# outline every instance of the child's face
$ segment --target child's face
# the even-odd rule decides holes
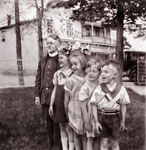
[[[49,37],[47,40],[47,47],[48,53],[51,53],[57,51],[59,46],[59,41],[58,40],[54,40],[54,39]]]
[[[74,57],[72,58],[71,59],[71,67],[74,72],[74,73],[78,74],[82,71],[82,67],[79,59],[78,59]]]
[[[68,58],[64,55],[63,54],[59,54],[59,60],[58,60],[61,68],[67,66],[68,66],[69,62],[68,63]]]
[[[86,69],[87,75],[86,75],[89,81],[94,82],[96,82],[97,81],[99,76],[99,72],[96,66],[94,65],[90,65],[92,66]]]
[[[103,83],[108,83],[106,84],[111,83],[111,81],[115,80],[117,73],[117,69],[111,65],[107,65],[103,66],[103,68],[101,70],[101,78]]]

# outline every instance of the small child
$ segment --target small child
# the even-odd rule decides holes
[[[108,148],[108,140],[110,140],[111,149],[114,150],[119,150],[119,142],[118,144],[119,133],[120,129],[122,132],[125,128],[126,107],[126,105],[130,103],[130,100],[127,92],[124,86],[123,86],[118,82],[117,78],[119,70],[119,66],[117,62],[113,60],[108,60],[110,61],[106,61],[101,70],[101,75],[102,83],[96,87],[96,88],[92,96],[90,101],[93,105],[93,110],[94,116],[96,120],[96,126],[97,132],[101,138],[100,149],[101,150],[107,150]]]
[[[84,138],[83,136],[82,138],[83,132],[83,124],[81,111],[79,97],[79,92],[81,87],[85,81],[84,76],[85,78],[85,71],[86,59],[84,55],[79,52],[75,53],[77,54],[73,53],[70,59],[71,65],[71,67],[74,73],[73,73],[71,77],[68,78],[65,84],[65,105],[66,115],[68,116],[69,124],[69,130],[68,128],[69,134],[69,147],[72,147],[72,150],[74,150],[74,146],[76,150],[81,150],[83,145],[84,146],[86,147],[86,144],[82,144],[82,142],[86,142]],[[83,149],[85,149],[84,147]],[[69,150],[71,150],[70,148]],[[74,142],[74,145],[73,144]]]
[[[50,104],[49,111],[50,116],[54,116],[53,117],[55,123],[59,123],[60,127],[61,135],[61,139],[63,150],[68,150],[68,138],[66,130],[66,122],[67,122],[65,113],[64,104],[64,84],[67,78],[72,74],[72,70],[70,69],[69,56],[68,51],[65,49],[61,49],[59,53],[59,62],[61,69],[58,70],[54,75],[53,84],[54,82],[54,88],[52,92],[51,100]],[[53,108],[54,105],[54,110]]]
[[[92,109],[91,105],[88,105],[88,103],[90,99],[95,88],[99,82],[98,81],[99,76],[100,74],[101,64],[99,60],[96,60],[92,58],[92,59],[89,60],[86,66],[86,81],[81,88],[79,95],[79,99],[81,102],[81,106],[83,117],[83,118],[85,125],[88,140],[87,141],[87,150],[93,150],[94,139],[95,135],[94,131],[95,127],[95,121],[93,117],[92,110]]]

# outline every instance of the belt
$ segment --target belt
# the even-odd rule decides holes
[[[112,111],[114,112],[110,111],[109,112],[98,110],[99,115],[100,114],[109,115],[113,115],[120,114],[120,111]]]

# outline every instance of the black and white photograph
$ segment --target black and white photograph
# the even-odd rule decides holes
[[[0,0],[0,105],[0,150],[146,150],[146,0]]]

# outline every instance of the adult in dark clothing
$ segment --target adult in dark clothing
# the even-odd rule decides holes
[[[38,66],[38,68],[35,83],[35,104],[37,105],[41,105],[42,107],[43,120],[45,125],[47,128],[49,143],[49,150],[56,149],[55,147],[60,150],[61,149],[60,132],[59,126],[56,122],[55,124],[53,120],[50,116],[49,113],[50,100],[53,88],[53,78],[54,74],[58,69],[58,48],[60,47],[61,41],[59,37],[55,34],[50,34],[48,38],[47,39],[47,47],[48,51],[47,56],[44,57],[40,59]]]

